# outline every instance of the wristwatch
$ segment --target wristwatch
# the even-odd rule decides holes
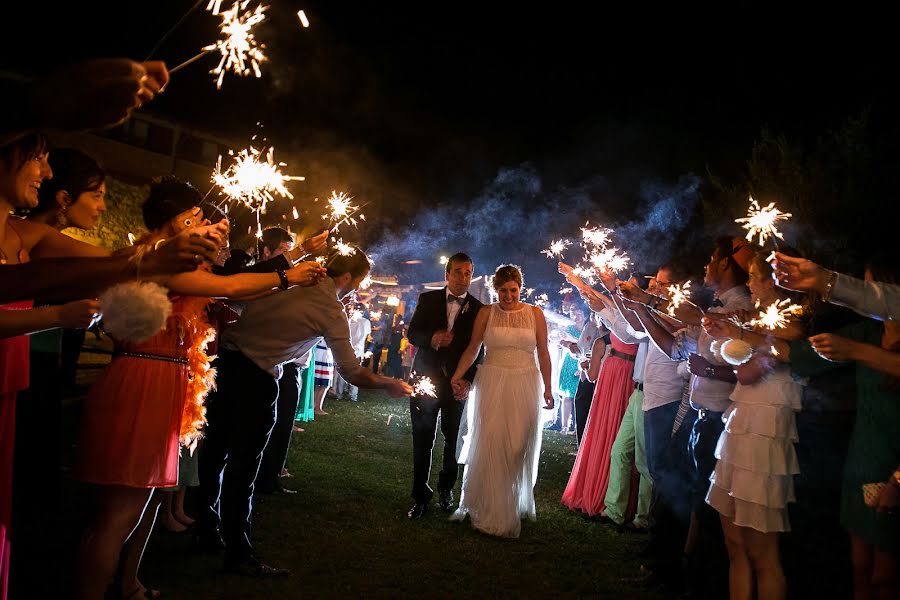
[[[276,271],[280,279],[280,286],[282,290],[287,290],[290,286],[288,278],[285,271],[282,269],[277,269]]]

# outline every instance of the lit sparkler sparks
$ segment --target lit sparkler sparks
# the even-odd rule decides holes
[[[212,15],[218,15],[221,7],[222,0],[210,0],[206,8],[206,10],[211,12]]]
[[[549,305],[549,299],[547,294],[543,293],[534,298],[534,305],[538,307],[543,307]]]
[[[589,254],[585,257],[590,263],[594,267],[598,269],[607,269],[614,273],[620,272],[626,269],[630,262],[627,254],[615,247],[611,247],[599,251],[595,251]]]
[[[561,295],[565,295],[569,294],[573,292],[573,288],[565,286],[564,286],[560,288],[559,293]]]
[[[267,149],[257,149],[252,146],[240,151],[235,157],[233,151],[228,153],[234,157],[234,162],[226,169],[222,170],[222,159],[220,155],[211,180],[221,189],[227,200],[243,203],[257,215],[258,237],[261,236],[260,214],[264,214],[269,201],[273,201],[275,195],[293,199],[293,196],[285,186],[288,181],[303,181],[305,177],[285,175],[279,169],[287,165],[274,162],[274,146]]]
[[[436,398],[436,388],[435,386],[429,377],[421,377],[413,384],[414,396],[428,396]]]
[[[296,207],[294,207],[293,206],[292,215],[295,220],[298,219],[299,219],[299,215],[298,211]]]
[[[340,225],[345,224],[350,224],[356,227],[357,221],[354,215],[359,211],[361,207],[351,204],[352,197],[348,196],[343,192],[339,192],[333,191],[331,196],[328,200],[330,214],[323,215],[323,218],[328,219],[333,225],[330,231],[337,231]],[[358,219],[365,220],[364,215],[360,214]]]
[[[356,248],[349,244],[344,243],[342,239],[335,240],[335,249],[340,256],[353,256],[356,252]],[[334,241],[334,238],[331,239]]]
[[[561,239],[552,241],[549,248],[542,251],[548,258],[561,258],[564,252],[571,244],[570,240],[566,239]]]
[[[689,280],[680,286],[676,284],[672,285],[667,288],[670,295],[670,302],[667,311],[670,316],[675,317],[675,311],[683,302],[689,302],[691,294],[691,290],[690,287],[691,283]]]
[[[260,64],[268,59],[264,53],[265,45],[257,43],[251,29],[264,20],[268,6],[258,5],[254,11],[242,14],[250,0],[238,0],[227,10],[221,14],[222,20],[220,27],[223,38],[203,48],[204,52],[218,51],[221,56],[219,64],[209,72],[217,76],[216,81],[217,89],[221,89],[225,72],[229,70],[238,75],[243,76],[250,75],[251,69],[257,78],[261,76]],[[213,14],[218,14],[218,9],[221,2],[217,0],[212,0],[207,8],[214,8]]]
[[[746,237],[747,241],[751,241],[755,235],[759,235],[759,244],[763,245],[769,236],[783,240],[783,235],[779,232],[775,226],[777,222],[786,220],[793,215],[790,213],[783,213],[776,208],[773,201],[768,206],[761,208],[757,201],[751,197],[747,217],[735,219],[735,223],[741,223],[743,228],[748,230]]]
[[[302,26],[307,29],[310,25],[309,21],[306,15],[304,10],[299,10],[297,14]]]
[[[444,256],[442,255],[439,260],[439,261],[441,265],[445,265],[447,264],[449,260],[447,256]]]
[[[612,234],[612,230],[604,227],[595,227],[591,228],[581,228],[583,240],[585,244],[604,248],[608,245],[610,236]]]
[[[523,291],[525,291],[525,297],[529,299],[534,292],[535,290],[535,288],[527,288]]]
[[[772,330],[786,327],[789,321],[788,317],[801,314],[803,310],[801,306],[796,304],[791,303],[790,299],[786,298],[780,301],[776,301],[768,305],[765,309],[761,310],[758,317],[751,320],[748,324],[752,327],[762,327],[766,329]],[[758,302],[755,308],[759,308]]]

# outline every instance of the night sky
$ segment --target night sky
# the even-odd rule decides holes
[[[684,3],[611,9],[603,3],[556,2],[525,10],[524,3],[360,3],[271,0],[268,21],[256,36],[267,44],[269,59],[261,80],[228,76],[220,93],[206,72],[215,62],[210,56],[176,74],[167,91],[149,110],[233,139],[248,140],[260,121],[269,140],[298,159],[297,172],[308,176],[303,194],[317,195],[344,188],[369,202],[373,230],[362,234],[367,241],[377,240],[382,227],[405,227],[426,208],[469,203],[483,195],[502,169],[528,168],[543,190],[590,188],[602,177],[605,214],[630,220],[647,181],[673,182],[690,173],[738,178],[763,125],[808,142],[868,107],[886,140],[898,131],[892,92],[896,52],[889,51],[886,38],[856,26],[853,13],[789,13],[757,3],[730,3],[730,10],[690,7]],[[3,63],[37,68],[92,55],[143,57],[193,3],[183,0],[152,3],[88,3],[55,7],[41,16],[41,39],[22,39],[22,33],[4,38]],[[155,54],[172,68],[217,37],[217,19],[204,12],[205,0]],[[302,7],[312,26],[302,30],[294,13]],[[860,15],[869,26],[878,19],[877,14]],[[40,42],[44,52],[23,51]]]

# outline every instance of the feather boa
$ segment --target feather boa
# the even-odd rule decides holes
[[[187,353],[189,375],[179,434],[181,442],[193,452],[202,436],[202,430],[206,421],[205,399],[207,395],[215,386],[215,369],[210,367],[210,358],[205,354],[207,344],[215,338],[216,333],[214,328],[210,326],[206,316],[206,306],[213,301],[209,298],[197,297],[184,297],[183,301],[185,305],[184,310],[174,315],[179,332],[188,348]]]

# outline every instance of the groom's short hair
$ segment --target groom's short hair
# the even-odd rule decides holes
[[[474,265],[473,260],[467,254],[459,252],[453,255],[447,260],[446,267],[446,274],[449,274],[452,269],[453,263],[470,263]]]

